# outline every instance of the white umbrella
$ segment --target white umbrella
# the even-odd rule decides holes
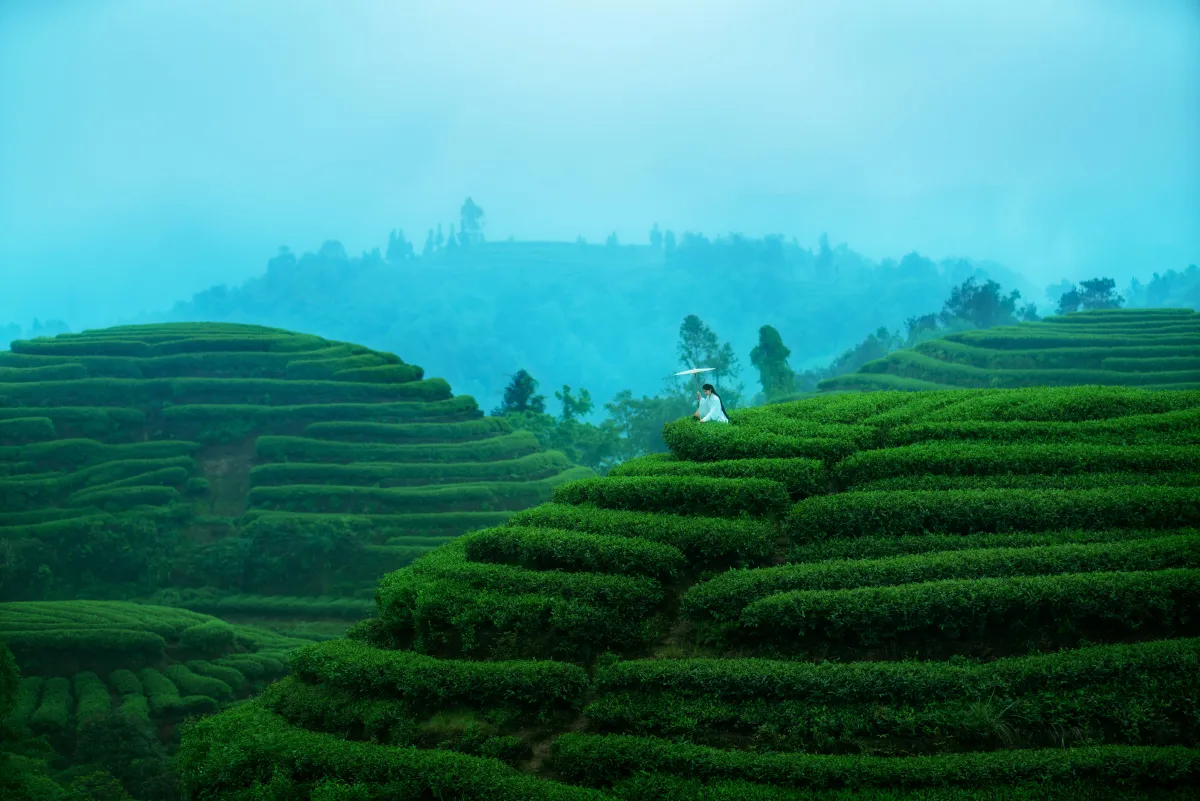
[[[696,386],[698,393],[700,390],[700,386],[698,376],[699,374],[716,370],[716,368],[708,367],[701,368],[695,368],[678,372],[674,374],[676,376],[691,375],[695,376]]]

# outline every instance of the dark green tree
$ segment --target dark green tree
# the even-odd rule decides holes
[[[750,354],[750,362],[758,371],[765,398],[769,400],[794,392],[795,374],[787,362],[791,351],[785,346],[779,333],[774,327],[767,325],[760,328],[758,345],[753,348]]]
[[[1056,311],[1059,315],[1078,311],[1083,301],[1077,288],[1071,288],[1062,294],[1059,299]]]
[[[740,371],[739,362],[729,342],[721,343],[713,330],[696,315],[687,315],[681,323],[677,350],[680,362],[686,369],[701,367],[713,367],[712,383],[719,385],[721,397],[730,405],[739,401],[743,387],[735,384]]]
[[[949,324],[956,319],[968,321],[977,328],[987,328],[1014,323],[1016,319],[1016,304],[1020,297],[1019,291],[1014,290],[1007,295],[1003,295],[1000,285],[991,279],[981,285],[977,283],[975,278],[971,277],[952,290],[950,297],[945,303],[939,319],[945,324]]]
[[[502,405],[492,412],[492,416],[502,416],[508,414],[530,412],[541,414],[545,414],[545,396],[536,394],[538,383],[526,370],[522,369],[511,377],[511,380],[504,392]]]
[[[562,403],[561,421],[566,422],[571,421],[586,415],[595,407],[588,390],[584,388],[580,389],[578,396],[572,396],[570,386],[564,384],[562,390],[555,392],[555,398]]]
[[[605,243],[607,247],[614,248],[618,246],[618,239],[617,234],[613,230],[607,238]]]
[[[651,246],[656,249],[661,248],[663,241],[663,236],[659,229],[658,223],[654,223],[650,232],[649,238]]]
[[[412,243],[407,241],[402,230],[397,229],[389,232],[388,242],[386,250],[386,259],[389,264],[398,264],[412,258],[414,254],[414,247]]]
[[[675,252],[677,247],[677,242],[676,237],[673,231],[667,230],[664,236],[663,245],[664,243],[664,254],[668,257],[672,256]]]
[[[1095,278],[1081,282],[1079,286],[1080,303],[1084,310],[1108,309],[1120,308],[1124,302],[1124,298],[1116,293],[1114,280],[1110,278]]]

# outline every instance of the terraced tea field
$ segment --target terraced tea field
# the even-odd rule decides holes
[[[560,485],[551,503],[514,515],[505,525],[468,534],[382,579],[376,617],[356,625],[347,639],[311,644],[293,656],[293,673],[253,701],[204,720],[181,744],[181,765],[192,798],[224,798],[243,791],[293,798],[640,799],[1104,799],[1196,797],[1200,788],[1200,510],[1200,391],[1081,388],[841,394],[736,412],[729,427],[681,421],[666,427],[671,454],[631,461],[609,475]]]
[[[116,711],[154,726],[170,738],[170,729],[188,716],[209,713],[245,697],[287,672],[288,653],[307,642],[248,627],[232,626],[213,617],[184,610],[113,601],[0,602],[0,641],[12,651],[22,671],[15,707],[5,721],[11,729],[45,736],[59,753],[71,754],[77,733]]]
[[[857,373],[830,378],[820,383],[820,390],[923,390],[947,388],[1007,388],[1079,385],[1118,385],[1160,389],[1200,389],[1200,313],[1183,308],[1086,311],[1048,318],[1044,321],[950,334],[865,364]]]
[[[372,610],[370,598],[379,577],[471,529],[500,524],[513,512],[547,500],[556,484],[592,473],[572,466],[561,453],[543,451],[531,433],[512,431],[504,420],[484,417],[471,397],[453,396],[447,384],[387,353],[281,330],[245,325],[167,324],[115,328],[12,343],[12,351],[0,353],[0,539],[6,544],[0,567],[0,600],[106,598],[148,600],[315,635],[335,633]]]

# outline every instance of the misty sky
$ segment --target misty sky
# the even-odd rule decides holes
[[[336,237],[353,253],[385,244],[388,230],[400,226],[419,243],[430,225],[453,222],[466,194],[483,206],[490,238],[602,240],[613,229],[623,241],[643,241],[652,222],[677,231],[783,233],[814,245],[821,231],[874,258],[908,253],[998,260],[1042,286],[1060,278],[1146,275],[1200,261],[1200,3],[1195,0],[867,0],[833,3],[792,0],[453,0],[0,0],[0,324],[57,316],[77,329],[160,308],[207,286],[257,275],[281,243],[303,252]]]

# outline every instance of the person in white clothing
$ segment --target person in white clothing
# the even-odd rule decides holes
[[[716,422],[729,423],[722,399],[716,394],[714,385],[704,384],[701,392],[697,393],[699,407],[694,417],[702,422]]]

